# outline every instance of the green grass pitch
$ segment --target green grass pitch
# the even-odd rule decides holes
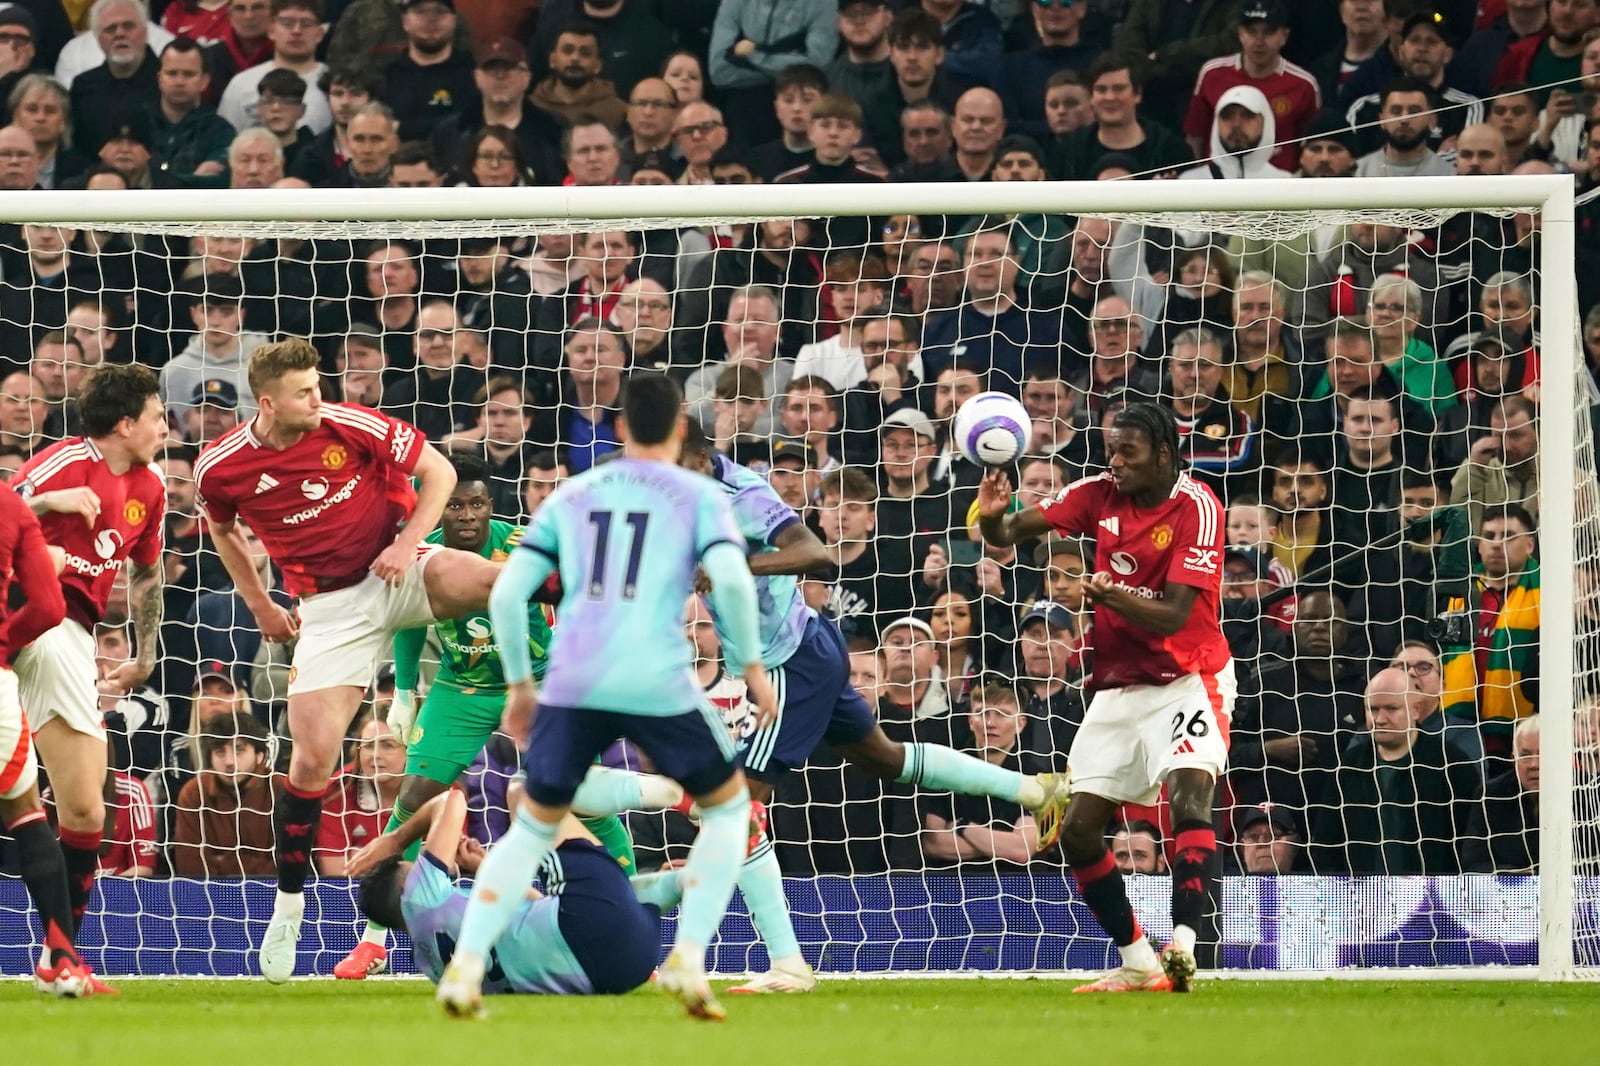
[[[728,1066],[737,1064],[1043,1066],[1132,1062],[1365,1066],[1370,1063],[1529,1064],[1595,1063],[1600,985],[1543,986],[1530,982],[1204,982],[1194,995],[1072,996],[1068,982],[1050,980],[826,981],[810,996],[724,998],[730,1020],[718,1025],[683,1018],[676,1004],[648,988],[620,998],[496,997],[486,1022],[449,1021],[434,1008],[431,985],[416,980],[304,981],[277,988],[255,981],[123,981],[120,996],[65,1003],[38,996],[27,982],[0,982],[1,1045],[6,1063],[114,1062],[119,1066],[179,1066],[190,1063],[260,1063],[275,1066],[378,1064],[401,1066],[472,1066],[509,1063]]]

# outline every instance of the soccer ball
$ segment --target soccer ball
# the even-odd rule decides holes
[[[967,400],[957,411],[953,426],[955,442],[964,456],[979,466],[995,466],[1009,463],[1026,452],[1031,436],[1031,420],[1023,404],[1012,396],[998,392],[984,392]]]

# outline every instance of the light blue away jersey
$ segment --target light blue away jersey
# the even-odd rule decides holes
[[[775,549],[774,540],[781,531],[801,520],[760,474],[718,455],[712,457],[713,475],[728,493],[748,554]],[[792,575],[772,575],[754,577],[757,594],[763,665],[770,670],[786,662],[799,646],[812,612],[800,595],[798,578]],[[724,642],[728,639],[720,616],[715,616],[718,635]]]
[[[588,994],[593,991],[591,982],[559,931],[559,899],[549,895],[541,900],[523,900],[508,928],[495,945],[486,961],[484,993]],[[424,852],[409,873],[402,890],[401,907],[413,945],[414,964],[436,984],[453,954],[469,897],[466,889],[458,888],[441,862]]]
[[[535,513],[517,550],[536,551],[557,563],[564,592],[540,700],[552,705],[652,716],[679,715],[704,705],[704,694],[692,670],[692,646],[684,634],[685,606],[703,553],[715,543],[728,542],[743,551],[744,541],[725,491],[711,479],[665,462],[625,458],[601,465],[566,481]]]

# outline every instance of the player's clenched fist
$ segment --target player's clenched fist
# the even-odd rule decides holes
[[[417,555],[415,546],[408,546],[397,541],[383,550],[371,564],[369,570],[390,586],[398,586],[407,569],[416,561]]]
[[[1104,571],[1098,571],[1091,574],[1086,578],[1083,588],[1084,597],[1092,603],[1097,603],[1103,600],[1106,594],[1115,589],[1115,583],[1112,575]]]
[[[294,618],[290,611],[274,602],[265,610],[256,616],[258,627],[264,640],[270,643],[286,643],[297,636],[297,626]]]
[[[979,483],[977,502],[979,515],[983,517],[1001,517],[1007,513],[1012,503],[1012,489],[1008,476],[1003,470],[996,468],[987,472]]]

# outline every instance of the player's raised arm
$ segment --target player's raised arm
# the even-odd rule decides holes
[[[411,473],[417,479],[417,499],[411,515],[394,540],[371,564],[370,570],[385,582],[396,583],[416,560],[416,549],[426,535],[437,526],[456,482],[456,474],[449,461],[432,445],[423,445],[418,453],[417,463]]]
[[[977,502],[979,528],[985,542],[996,547],[1004,547],[1041,536],[1052,527],[1040,507],[1029,507],[1019,511],[1012,511],[1013,493],[1009,478],[1003,470],[995,468],[987,472],[979,485]]]
[[[18,512],[5,515],[6,520],[16,523],[18,536],[14,556],[10,562],[20,596],[18,608],[3,612],[4,604],[0,604],[0,653],[5,649],[20,650],[60,623],[65,615],[65,601],[54,560],[48,550],[37,520],[26,519],[14,496],[0,510]]]

